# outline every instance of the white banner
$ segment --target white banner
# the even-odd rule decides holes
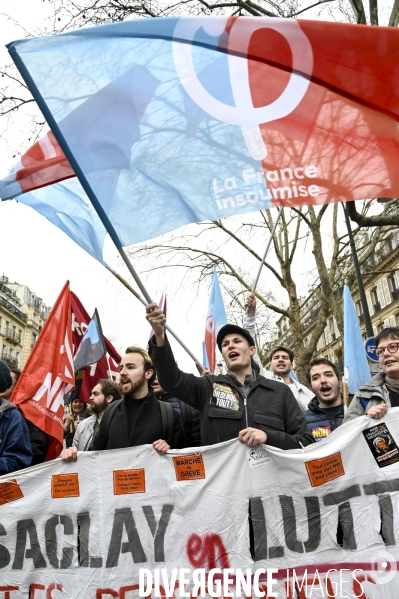
[[[63,599],[84,599],[138,599],[140,571],[153,574],[151,597],[157,596],[158,575],[161,595],[185,596],[183,575],[190,582],[201,581],[201,572],[219,568],[225,571],[203,591],[210,596],[227,597],[227,585],[237,597],[236,585],[248,567],[252,573],[253,597],[262,592],[279,598],[336,597],[379,599],[397,599],[399,588],[399,575],[396,571],[399,554],[399,409],[392,409],[382,421],[360,418],[340,428],[323,441],[301,450],[282,451],[267,445],[252,449],[236,440],[215,446],[170,452],[162,457],[149,446],[79,454],[77,463],[67,463],[57,460],[0,478],[0,599]],[[219,590],[228,575],[230,582]],[[266,570],[270,568],[268,588]]]

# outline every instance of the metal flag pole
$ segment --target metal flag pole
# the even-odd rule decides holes
[[[261,272],[271,245],[276,230],[283,211],[283,207],[280,207],[276,220],[272,229],[271,234],[266,245],[265,251],[260,265],[258,271],[258,272],[252,287],[251,294],[254,294],[260,277]],[[245,311],[248,312],[248,307]]]
[[[362,278],[356,249],[352,231],[349,216],[346,207],[346,203],[343,202],[342,205],[344,211],[346,223],[352,255],[356,276],[359,293],[360,300],[364,317],[364,321],[366,330],[367,337],[373,337],[374,335],[371,319]]]

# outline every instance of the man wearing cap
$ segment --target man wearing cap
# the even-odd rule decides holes
[[[150,342],[150,353],[162,388],[178,397],[184,397],[186,403],[200,410],[200,420],[202,445],[213,444],[236,438],[250,446],[254,446],[265,443],[283,449],[296,449],[314,442],[304,416],[289,387],[279,382],[267,379],[259,374],[259,370],[252,358],[256,351],[255,343],[249,332],[235,325],[229,324],[222,327],[217,336],[217,343],[229,372],[225,375],[210,375],[199,377],[184,373],[178,368],[164,330],[165,316],[155,303],[146,306],[146,316],[155,333]]]

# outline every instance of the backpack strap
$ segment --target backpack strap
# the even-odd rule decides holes
[[[109,436],[109,432],[112,419],[114,416],[117,408],[123,400],[124,399],[121,399],[111,402],[107,408],[103,416],[101,424],[105,427],[106,435],[108,441]],[[93,439],[92,443],[95,440]]]
[[[181,411],[183,426],[185,428],[187,428],[187,430],[190,430],[192,426],[193,420],[192,414],[191,407],[189,406],[184,402],[180,400]]]
[[[160,407],[161,412],[162,428],[162,438],[172,447],[174,432],[174,418],[173,409],[171,405],[167,402],[162,401],[158,400]]]

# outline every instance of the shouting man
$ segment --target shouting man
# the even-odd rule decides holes
[[[308,428],[303,414],[289,388],[284,384],[267,379],[258,374],[259,370],[252,359],[256,351],[254,340],[246,330],[234,325],[226,325],[219,330],[217,342],[228,370],[227,375],[197,377],[193,375],[184,373],[178,368],[164,330],[165,316],[155,303],[146,307],[147,318],[155,334],[150,341],[150,351],[162,388],[178,397],[184,397],[185,402],[198,409],[200,413],[201,439],[203,445],[213,444],[236,438],[250,446],[255,446],[265,443],[283,449],[293,449],[313,443],[313,438]]]
[[[341,383],[339,371],[335,365],[326,358],[315,358],[310,362],[307,374],[307,380],[315,396],[310,402],[308,409],[305,415],[306,420],[315,440],[320,441],[326,437],[334,430],[342,424],[344,416],[343,404],[341,394]]]

